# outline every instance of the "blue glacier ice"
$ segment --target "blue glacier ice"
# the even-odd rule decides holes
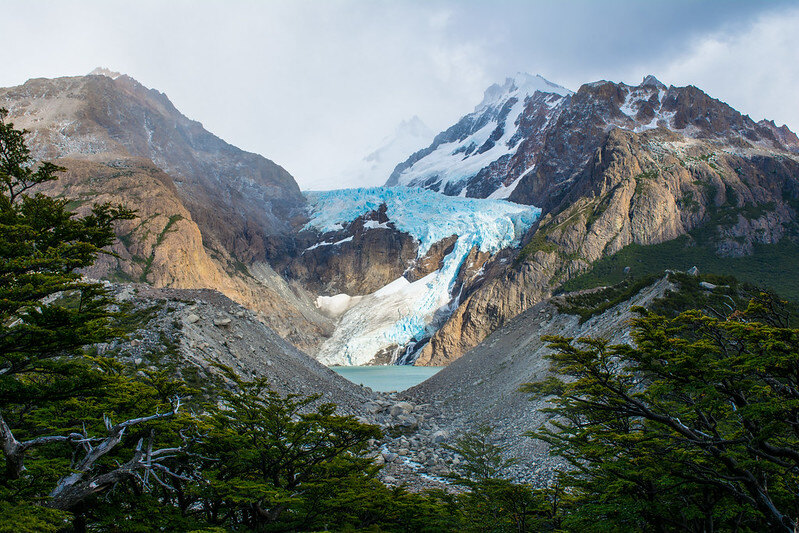
[[[525,232],[540,216],[540,209],[532,206],[516,204],[503,200],[491,200],[446,196],[426,189],[402,187],[377,187],[373,188],[345,189],[327,191],[310,191],[304,193],[309,203],[310,221],[305,228],[314,227],[323,232],[333,231],[386,203],[388,217],[400,231],[406,232],[420,241],[419,255],[426,253],[432,244],[451,235],[470,236],[473,243],[478,245],[481,251],[493,253],[503,248],[517,244]]]
[[[470,250],[476,246],[483,252],[495,253],[504,248],[515,246],[540,215],[540,208],[517,204],[502,200],[475,199],[447,196],[421,188],[391,187],[380,187],[304,193],[309,203],[310,220],[306,228],[315,228],[323,232],[334,231],[359,217],[386,204],[388,218],[399,230],[409,234],[419,241],[419,257],[423,256],[434,243],[454,234],[459,237],[452,251],[444,260],[442,268],[412,283],[400,278],[372,294],[366,296],[343,314],[334,335],[324,343],[317,356],[323,363],[331,365],[357,365],[369,363],[377,352],[394,345],[401,347],[430,336],[439,325],[434,318],[451,313],[458,301],[452,291],[459,271]]]

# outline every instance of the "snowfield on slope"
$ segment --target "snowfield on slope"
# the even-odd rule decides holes
[[[310,207],[310,221],[306,228],[315,228],[322,232],[333,231],[385,204],[387,216],[397,229],[407,233],[419,241],[419,257],[423,256],[433,244],[454,234],[458,236],[454,249],[444,260],[442,268],[412,283],[401,277],[371,294],[355,298],[344,295],[317,298],[317,305],[329,313],[337,311],[339,322],[333,336],[323,344],[316,356],[322,363],[329,365],[369,365],[378,353],[392,352],[394,358],[403,353],[408,345],[428,338],[458,304],[457,296],[451,293],[463,261],[474,246],[483,252],[495,253],[504,248],[517,245],[525,233],[541,214],[539,208],[499,200],[475,199],[447,196],[425,189],[398,187],[341,190],[305,193]]]
[[[442,191],[449,185],[461,184],[460,195],[466,196],[467,182],[482,170],[503,157],[515,154],[525,137],[517,135],[523,113],[529,99],[540,93],[539,98],[549,108],[548,121],[565,101],[562,97],[574,94],[570,90],[548,81],[539,75],[534,76],[524,73],[518,73],[512,78],[507,78],[503,85],[494,84],[485,91],[484,99],[472,113],[461,118],[455,127],[470,128],[469,132],[456,138],[448,138],[444,143],[438,136],[431,147],[431,151],[395,176],[397,182],[390,185],[421,186]],[[493,198],[506,198],[513,191],[506,189]],[[509,104],[512,98],[514,103],[503,117],[502,110]],[[493,138],[500,130],[501,136]],[[471,129],[480,125],[479,129]]]

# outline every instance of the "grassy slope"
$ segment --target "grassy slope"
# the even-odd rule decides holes
[[[681,237],[674,240],[651,246],[629,245],[616,254],[596,262],[592,270],[565,283],[562,290],[570,291],[620,283],[627,277],[641,278],[668,269],[685,271],[696,265],[700,272],[734,276],[740,280],[773,290],[782,296],[799,302],[799,244],[786,239],[775,245],[757,245],[753,255],[740,258],[719,257],[705,246],[690,246],[688,237]],[[628,277],[623,271],[628,265],[631,269]]]

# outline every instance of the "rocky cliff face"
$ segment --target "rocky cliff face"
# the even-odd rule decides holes
[[[259,155],[245,152],[223,141],[180,113],[163,93],[146,88],[128,76],[89,75],[54,79],[33,79],[18,87],[0,89],[0,104],[8,109],[16,126],[30,131],[35,156],[39,159],[54,159],[81,154],[108,154],[146,158],[172,177],[178,195],[199,226],[207,243],[213,247],[222,246],[244,261],[264,255],[263,240],[270,235],[290,232],[295,218],[301,217],[304,200],[294,179],[280,166]]]
[[[386,215],[386,207],[384,203],[377,209],[363,215],[333,231],[321,232],[311,229],[300,232],[289,246],[285,246],[281,255],[273,254],[271,259],[276,268],[289,279],[295,280],[317,295],[332,296],[337,294],[362,295],[372,293],[403,275],[409,267],[416,262],[419,243],[409,234],[398,230]]]
[[[741,146],[735,128],[729,139],[721,140],[715,133],[705,140],[658,128],[637,132],[613,127],[581,168],[563,181],[556,180],[562,173],[552,174],[536,197],[544,201],[545,191],[553,191],[547,212],[531,233],[510,269],[487,269],[488,275],[477,285],[424,349],[416,364],[440,365],[452,362],[509,319],[547,297],[565,281],[589,269],[594,261],[615,253],[630,244],[655,244],[700,231],[703,241],[693,244],[710,247],[719,255],[738,256],[752,253],[755,243],[774,243],[787,236],[797,235],[797,210],[799,198],[799,157],[787,150],[771,149],[751,143]]]
[[[667,87],[650,75],[638,86],[602,81],[584,85],[575,93],[537,77],[520,74],[500,86],[496,85],[488,89],[483,103],[453,126],[437,136],[431,145],[397,166],[387,185],[421,186],[447,194],[483,198],[508,198],[512,201],[539,206],[547,212],[556,207],[595,151],[603,145],[609,132],[618,128],[638,133],[662,127],[689,138],[720,142],[742,150],[755,149],[799,153],[799,139],[784,126],[778,127],[771,121],[755,122],[724,103],[710,97],[695,87]]]
[[[305,201],[292,177],[282,168],[261,156],[246,153],[220,140],[178,112],[164,94],[146,89],[128,76],[105,75],[31,80],[22,86],[0,90],[0,107],[7,107],[15,127],[29,129],[28,144],[37,159],[53,160],[68,169],[59,180],[46,185],[44,192],[73,199],[78,211],[98,202],[122,203],[138,211],[138,219],[118,224],[119,241],[112,249],[119,257],[104,256],[89,274],[118,280],[146,282],[158,287],[213,288],[257,311],[268,325],[302,349],[311,350],[332,331],[332,322],[318,312],[308,291],[279,277],[266,262],[267,247],[272,240],[291,232],[302,220]]]

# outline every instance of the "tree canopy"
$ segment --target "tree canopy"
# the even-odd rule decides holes
[[[585,531],[613,530],[634,531],[795,530],[799,512],[799,329],[789,327],[795,317],[786,303],[764,293],[751,301],[744,311],[734,311],[726,317],[712,316],[693,309],[668,318],[642,309],[633,324],[634,345],[610,345],[603,339],[550,337],[552,369],[559,375],[524,387],[536,397],[551,397],[551,421],[532,435],[551,444],[552,452],[570,460],[571,468],[562,478],[578,497],[566,523]]]

